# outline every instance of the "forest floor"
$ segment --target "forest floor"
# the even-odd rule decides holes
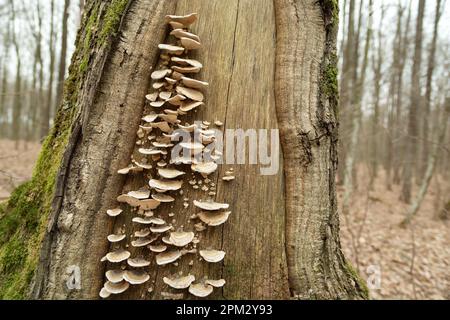
[[[383,174],[376,180],[373,191],[367,192],[367,180],[363,170],[359,170],[358,179],[359,189],[353,194],[350,211],[347,217],[341,216],[341,239],[344,252],[353,265],[368,282],[372,299],[450,299],[450,221],[443,221],[436,218],[443,194],[450,189],[444,182],[434,180],[420,210],[410,226],[402,229],[399,225],[408,206],[399,201],[400,187],[394,185],[391,191],[387,190]],[[31,177],[32,172],[40,147],[39,143],[20,143],[19,149],[15,150],[13,141],[0,140],[0,201],[6,199],[14,188]],[[338,196],[341,203],[343,189],[338,187]]]

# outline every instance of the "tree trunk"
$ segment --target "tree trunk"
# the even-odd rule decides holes
[[[60,106],[63,92],[64,81],[66,69],[67,42],[68,32],[68,22],[69,14],[70,0],[65,0],[64,5],[63,11],[62,26],[61,40],[60,57],[59,64],[58,77],[56,97],[55,104],[56,108]]]
[[[429,150],[430,152],[429,146],[430,142],[428,141],[429,131],[429,116],[431,109],[431,104],[432,86],[433,76],[435,65],[435,60],[437,45],[437,35],[439,27],[439,23],[441,15],[441,0],[437,0],[436,3],[435,16],[433,36],[429,52],[427,71],[426,80],[426,89],[425,96],[424,113],[422,127],[423,125],[422,142],[422,152],[421,165],[420,170],[418,176],[422,178],[425,174],[428,166]]]
[[[53,103],[53,93],[55,61],[55,42],[54,19],[55,14],[54,9],[54,0],[51,0],[51,13],[49,39],[49,52],[50,58],[49,72],[48,70],[49,76],[47,91],[47,98],[44,104],[40,120],[41,124],[41,129],[40,133],[41,137],[45,137],[49,131],[50,120],[52,107]]]
[[[99,261],[110,249],[105,237],[124,226],[131,233],[131,213],[128,209],[114,221],[104,213],[117,206],[116,197],[149,182],[143,175],[118,176],[117,170],[128,165],[131,155],[137,156],[136,133],[145,109],[145,99],[150,83],[150,69],[156,65],[159,55],[158,44],[166,41],[167,33],[164,15],[199,12],[199,20],[192,30],[203,39],[203,48],[192,56],[205,64],[200,76],[212,84],[205,94],[206,107],[197,111],[195,118],[209,121],[222,120],[227,128],[279,128],[283,150],[279,172],[272,176],[261,176],[257,166],[247,164],[234,167],[235,182],[227,185],[218,179],[229,167],[224,165],[218,168],[216,202],[230,202],[232,213],[225,226],[208,230],[201,238],[201,247],[222,248],[226,253],[223,263],[213,265],[183,257],[177,266],[157,266],[154,262],[147,268],[151,281],[139,286],[134,286],[117,298],[126,299],[160,299],[169,291],[162,278],[179,271],[213,279],[224,278],[227,282],[224,288],[215,290],[210,298],[243,299],[333,298],[352,299],[367,298],[367,289],[341,253],[334,181],[337,162],[337,80],[335,47],[338,11],[335,1],[307,1],[261,0],[256,7],[252,0],[179,0],[129,1],[117,0],[107,3],[93,0],[86,3],[85,12],[66,86],[66,92],[53,129],[47,139],[32,181],[19,195],[29,195],[30,190],[42,190],[31,198],[43,214],[39,235],[43,240],[32,286],[32,297],[48,299],[95,299],[104,283],[105,263]],[[182,225],[189,230],[189,218],[194,211],[177,200],[171,210],[176,213],[175,230]],[[77,267],[80,271],[82,288],[70,290],[66,284],[70,271]],[[46,190],[38,181],[44,170],[56,180],[45,180]],[[188,189],[183,197],[194,199],[201,192]],[[135,255],[139,252],[129,245],[128,249]],[[10,201],[6,212],[11,212],[13,205]],[[12,287],[5,291],[12,295]],[[146,252],[152,262],[155,258]]]
[[[408,136],[406,142],[408,163],[404,163],[404,170],[401,200],[409,204],[411,197],[411,193],[413,174],[413,168],[416,167],[417,156],[418,136],[418,119],[419,105],[421,100],[420,77],[422,58],[423,23],[425,7],[425,0],[420,0],[419,3],[416,23],[415,46],[411,79],[410,106],[408,118]]]

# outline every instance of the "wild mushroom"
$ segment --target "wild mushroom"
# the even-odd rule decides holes
[[[209,83],[207,82],[202,81],[183,76],[181,79],[184,85],[185,85],[188,87],[196,89],[203,89],[209,86]]]
[[[210,226],[218,226],[224,223],[228,220],[229,216],[231,213],[231,211],[223,212],[205,212],[203,211],[199,213],[198,212],[197,216],[201,221]]]
[[[99,293],[99,296],[104,299],[108,298],[111,294],[105,287],[102,287]]]
[[[146,246],[150,244],[156,240],[156,238],[152,237],[154,238],[138,238],[135,240],[131,242],[131,245],[136,248],[142,247]]]
[[[184,276],[163,277],[163,282],[172,288],[177,289],[185,289],[189,287],[195,280],[195,276],[188,274],[190,275]]]
[[[131,284],[136,285],[142,284],[146,282],[150,279],[150,276],[145,271],[139,270],[126,270],[124,273],[124,280]]]
[[[165,20],[170,23],[175,22],[176,22],[183,25],[184,26],[188,26],[195,22],[197,20],[198,14],[196,13],[191,13],[193,14],[183,15],[185,16],[170,15],[166,15]]]
[[[153,122],[158,118],[158,114],[154,113],[147,115],[142,118],[142,120],[148,123],[152,123]]]
[[[201,102],[204,100],[204,96],[201,92],[190,88],[179,86],[176,89],[176,91],[180,94],[189,98],[195,101],[197,101]]]
[[[159,49],[168,53],[176,55],[180,55],[184,52],[185,48],[177,46],[165,44],[159,44],[158,47]]]
[[[216,211],[222,209],[227,209],[229,208],[229,204],[213,202],[214,201],[200,201],[194,200],[193,203],[195,206],[201,209],[209,211]]]
[[[192,132],[198,128],[199,127],[195,124],[190,125],[188,124],[184,125],[184,126],[180,124],[178,124],[178,127],[184,131],[188,132]]]
[[[146,228],[144,229],[143,229],[135,231],[134,236],[137,237],[147,237],[151,233],[150,229]]]
[[[123,249],[120,249],[110,252],[106,255],[106,258],[109,262],[114,263],[118,263],[127,260],[131,255],[132,254],[128,251]]]
[[[181,104],[180,109],[181,111],[186,112],[190,111],[200,106],[205,104],[202,102],[192,101],[194,102],[185,103]]]
[[[185,59],[177,57],[173,57],[170,59],[174,62],[184,65],[189,65],[192,67],[201,68],[204,66],[199,61],[191,59]]]
[[[167,102],[171,104],[171,105],[178,106],[182,105],[182,101],[186,99],[186,97],[180,94],[176,94],[176,95],[167,100]]]
[[[151,262],[142,258],[131,258],[133,259],[128,259],[127,262],[129,266],[137,268],[149,266],[151,263]]]
[[[139,199],[137,199],[126,194],[123,194],[117,197],[117,201],[122,203],[126,203],[131,206],[134,207],[140,206],[139,205]]]
[[[158,201],[154,199],[147,199],[145,200],[141,200],[139,203],[140,210],[141,209],[145,211],[152,210],[153,210],[157,208],[160,204],[160,201]]]
[[[167,151],[153,148],[145,149],[147,148],[140,148],[139,147],[138,152],[144,155],[152,155],[163,154],[167,154]]]
[[[167,191],[173,191],[181,189],[183,181],[179,180],[169,180],[171,181],[165,180],[161,180],[151,179],[149,182],[150,187],[151,187],[158,190]]]
[[[180,258],[181,256],[181,252],[178,250],[173,250],[171,251],[167,251],[156,255],[156,261],[157,265],[165,265],[174,262]]]
[[[152,127],[160,129],[162,132],[169,133],[173,130],[172,129],[168,124],[166,121],[162,121],[164,122],[156,122],[151,124]]]
[[[172,94],[172,92],[168,91],[163,91],[159,93],[159,97],[164,100],[167,100],[171,98]]]
[[[106,212],[108,216],[115,217],[121,214],[124,211],[120,208],[117,208],[113,209],[108,209]]]
[[[157,253],[160,253],[166,251],[167,247],[168,246],[162,245],[150,245],[147,247],[151,250],[150,251]]]
[[[199,283],[195,284],[191,284],[189,287],[188,292],[197,297],[206,297],[212,293],[213,292],[213,288],[211,285],[202,283]]]
[[[190,38],[185,37],[181,37],[180,41],[182,46],[186,49],[189,50],[195,50],[200,48],[201,47],[201,43],[197,41]]]
[[[165,103],[167,101],[163,100],[159,100],[159,101],[152,102],[151,101],[150,106],[157,108],[162,107]]]
[[[200,42],[200,38],[196,35],[190,32],[184,30],[180,28],[181,29],[175,29],[170,32],[170,35],[172,35],[179,39],[184,38],[182,37],[189,38],[198,42]]]
[[[210,279],[206,279],[205,282],[205,284],[208,284],[214,287],[218,288],[223,287],[226,283],[227,282],[223,279],[214,280]]]
[[[169,75],[173,71],[169,69],[162,69],[164,70],[159,70],[155,71],[151,74],[151,78],[154,80],[159,80],[164,78]]]
[[[191,165],[191,169],[196,172],[198,172],[202,174],[208,175],[216,171],[218,167],[218,165],[214,162],[202,162],[200,163]]]
[[[181,73],[181,74],[192,73],[196,73],[200,72],[201,68],[201,67],[188,66],[186,67],[174,66],[170,67],[174,70],[174,75],[175,73],[175,71]],[[179,77],[181,80],[181,76],[178,76],[177,78]],[[174,77],[175,79],[175,76]]]
[[[107,238],[109,242],[114,243],[119,242],[125,239],[126,237],[126,235],[124,234],[111,234],[110,236],[109,234]]]
[[[163,219],[155,217],[148,217],[144,218],[140,217],[135,217],[131,220],[134,222],[140,224],[148,225],[150,224],[161,225],[165,224],[165,221]]]
[[[155,193],[157,194],[152,194],[151,198],[152,197],[155,201],[156,200],[160,202],[166,203],[175,201],[175,198],[171,197],[171,196],[159,193]]]
[[[136,191],[131,191],[127,193],[127,195],[136,199],[142,200],[143,199],[148,199],[150,196],[150,190],[145,189],[141,189]]]
[[[154,92],[152,93],[148,94],[144,97],[151,102],[155,102],[158,96],[158,92]]]
[[[125,168],[119,169],[117,172],[118,174],[125,175],[132,171],[132,170],[136,168],[132,165],[130,165]]]
[[[225,181],[231,181],[235,179],[235,176],[233,176],[229,175],[231,176],[226,176],[222,177],[222,180]]]
[[[211,263],[215,263],[219,262],[223,260],[226,253],[224,251],[216,250],[200,250],[199,253],[202,258],[206,261]]]
[[[150,230],[154,233],[163,233],[168,231],[172,229],[173,227],[168,225],[162,226],[150,227]]]
[[[163,178],[169,179],[173,179],[185,174],[185,172],[179,170],[166,168],[159,168],[158,170],[158,174]]]
[[[179,231],[175,232],[171,232],[169,237],[169,241],[170,241],[172,245],[179,247],[183,247],[191,243],[195,236],[196,235],[192,232],[188,232]]]
[[[104,285],[105,290],[106,290],[111,294],[120,294],[126,291],[129,287],[129,283],[125,281],[122,281],[118,283],[113,283],[109,281],[107,281]]]
[[[112,283],[118,283],[122,281],[123,279],[124,271],[119,269],[115,270],[109,270],[105,273],[106,279]]]

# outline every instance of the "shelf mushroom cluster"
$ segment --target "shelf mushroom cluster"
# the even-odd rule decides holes
[[[131,165],[117,171],[120,175],[143,173],[148,180],[148,186],[117,196],[117,202],[129,206],[136,215],[131,220],[139,228],[130,237],[132,247],[148,249],[148,255],[154,255],[156,265],[163,266],[171,264],[178,265],[178,260],[184,255],[199,254],[200,259],[208,263],[219,263],[225,258],[225,251],[208,248],[200,248],[199,233],[209,227],[216,227],[226,222],[231,213],[228,204],[215,202],[211,199],[216,195],[216,183],[209,177],[219,168],[215,160],[222,155],[217,151],[210,155],[208,162],[198,161],[196,155],[201,152],[207,152],[207,146],[215,140],[215,131],[210,129],[211,122],[204,121],[199,124],[182,123],[179,117],[189,114],[205,104],[203,91],[209,83],[192,78],[204,67],[201,62],[189,58],[188,53],[201,47],[200,38],[189,31],[189,26],[197,20],[197,13],[183,16],[166,15],[166,20],[172,28],[170,33],[173,44],[159,44],[161,54],[157,69],[151,73],[153,91],[145,97],[152,110],[142,118],[142,122],[137,133],[137,156],[132,157]],[[143,284],[150,280],[150,276],[144,269],[151,266],[151,260],[141,256],[132,257],[127,245],[122,245],[128,237],[123,227],[118,233],[107,236],[112,248],[101,261],[107,261],[116,267],[105,273],[106,282],[100,292],[102,298],[125,292],[130,286]],[[163,281],[168,287],[175,289],[176,293],[162,292],[164,298],[177,299],[185,296],[178,291],[186,289],[191,294],[198,297],[205,297],[211,294],[215,288],[219,288],[225,285],[225,279],[212,280],[205,277],[200,279],[191,274],[184,275],[180,272],[175,275],[164,277]],[[199,211],[190,215],[189,222],[197,220],[190,230],[185,226],[175,227],[176,218],[169,222],[162,218],[158,211],[163,208],[167,212],[174,203],[183,196],[183,189],[186,185],[194,190],[204,191],[206,200],[193,200],[192,210]],[[178,143],[178,130],[201,137],[200,141]],[[178,145],[189,152],[190,158],[171,158],[171,150]],[[120,207],[107,210],[109,217],[117,217],[125,211]],[[222,181],[230,181],[234,179],[232,167],[225,174]],[[190,206],[189,197],[182,199],[185,210]],[[223,126],[223,122],[216,120],[213,124],[218,127]],[[192,175],[187,185],[183,183],[188,174]],[[168,217],[174,217],[176,213],[169,213]]]

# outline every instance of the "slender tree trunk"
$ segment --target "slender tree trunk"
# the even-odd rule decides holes
[[[435,170],[437,160],[439,153],[440,147],[444,142],[449,120],[450,110],[450,98],[446,98],[444,106],[444,111],[442,112],[441,121],[442,121],[438,128],[437,133],[438,138],[435,144],[427,162],[427,168],[424,176],[420,186],[419,192],[415,200],[411,205],[407,213],[405,219],[400,223],[404,226],[409,224],[417,213],[427,192],[431,179]]]
[[[99,261],[110,249],[106,236],[124,227],[132,233],[132,213],[128,208],[115,220],[105,214],[106,210],[117,206],[117,196],[149,182],[142,173],[120,177],[116,172],[128,164],[132,155],[137,159],[136,135],[142,116],[148,112],[144,98],[151,82],[149,70],[157,65],[159,55],[158,44],[168,39],[164,15],[198,12],[200,19],[191,30],[202,38],[203,48],[193,56],[205,64],[200,76],[211,83],[204,102],[216,108],[199,108],[195,118],[224,121],[226,128],[279,128],[283,150],[279,171],[273,176],[260,175],[258,166],[248,165],[234,166],[235,184],[226,184],[217,178],[230,168],[220,167],[218,176],[211,176],[217,183],[216,202],[229,202],[233,212],[227,224],[200,234],[202,248],[221,248],[227,253],[223,263],[208,265],[203,261],[183,257],[177,266],[157,266],[151,253],[128,247],[133,255],[145,254],[152,263],[146,269],[152,281],[140,286],[133,286],[117,298],[128,299],[161,299],[169,290],[162,278],[179,271],[213,279],[223,277],[227,282],[224,288],[215,290],[211,298],[242,299],[334,298],[349,299],[367,298],[366,288],[341,253],[335,189],[335,176],[337,161],[337,90],[336,53],[337,9],[335,2],[263,0],[256,7],[253,0],[157,0],[150,2],[141,0],[108,2],[93,0],[87,3],[63,99],[66,108],[59,109],[54,128],[47,139],[34,177],[22,194],[33,195],[28,201],[42,205],[37,211],[49,214],[43,227],[43,241],[32,288],[33,298],[96,299],[104,281],[104,273],[110,266]],[[177,215],[174,228],[192,229],[189,218],[194,211],[178,197],[172,208],[154,211],[165,218],[171,210]],[[73,291],[66,286],[70,270],[80,270],[81,288]],[[201,195],[201,191],[186,189],[184,196],[192,200]],[[45,188],[39,193],[29,192],[41,188],[36,184],[44,177]],[[106,23],[105,17],[113,18],[116,24]],[[191,176],[183,180],[187,186]]]
[[[50,58],[49,73],[49,77],[47,91],[47,96],[46,101],[43,107],[41,119],[41,129],[40,136],[44,137],[48,134],[49,130],[50,120],[53,103],[53,95],[55,60],[55,42],[54,19],[55,12],[54,7],[54,1],[56,0],[51,0],[51,13],[49,39],[49,54]]]
[[[420,171],[418,175],[419,177],[423,177],[427,170],[429,161],[428,159],[430,150],[429,149],[429,115],[431,111],[431,107],[432,85],[433,75],[435,67],[435,61],[437,42],[437,37],[439,25],[441,14],[441,0],[437,0],[436,3],[435,16],[433,36],[430,47],[428,61],[426,80],[426,87],[424,109],[424,115],[422,118],[422,154]]]
[[[60,105],[64,86],[64,81],[66,69],[67,42],[68,32],[68,22],[69,14],[70,0],[65,0],[64,5],[62,21],[61,45],[60,52],[60,56],[58,78],[57,87],[55,108],[58,109]]]
[[[344,192],[343,201],[343,213],[344,215],[349,213],[349,208],[350,198],[354,189],[354,176],[351,174],[354,169],[357,148],[362,116],[361,106],[363,95],[369,56],[369,52],[372,35],[372,27],[373,17],[372,19],[373,0],[369,0],[369,19],[366,32],[366,38],[364,50],[364,53],[360,76],[354,94],[355,99],[354,102],[354,107],[355,113],[353,117],[353,123],[351,139],[349,145],[349,153],[346,159],[345,168]]]
[[[404,164],[404,173],[401,200],[409,204],[411,197],[411,193],[413,174],[413,169],[415,166],[417,160],[418,132],[418,115],[421,98],[420,77],[422,58],[423,23],[425,7],[425,0],[420,0],[419,3],[416,25],[415,43],[415,47],[411,80],[410,104],[408,120],[408,136],[406,140],[407,154],[408,162]]]

